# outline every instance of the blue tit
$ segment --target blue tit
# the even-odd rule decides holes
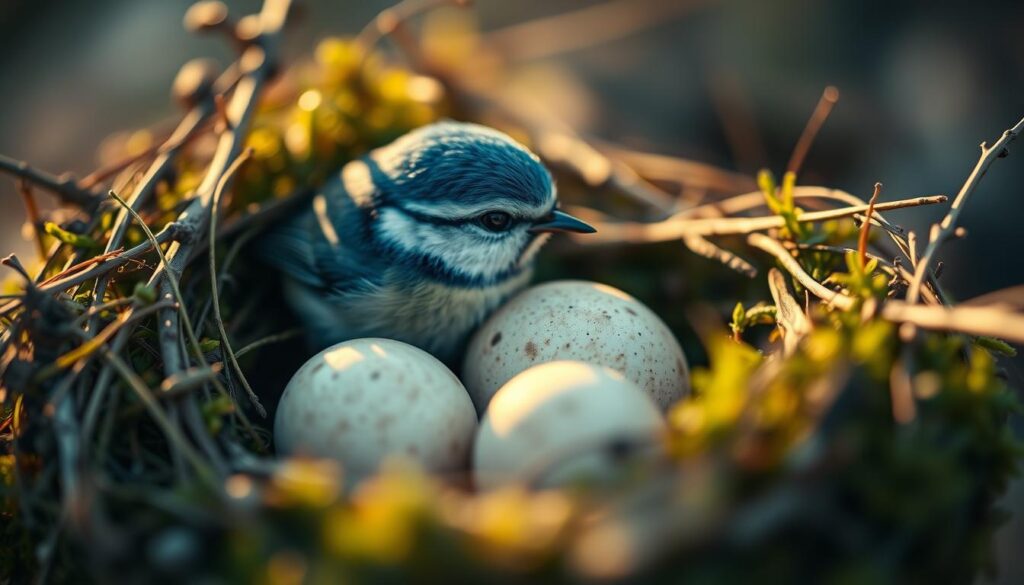
[[[535,256],[552,231],[593,232],[594,228],[556,208],[557,198],[552,177],[537,156],[505,134],[481,125],[445,121],[419,128],[347,165],[324,185],[308,207],[268,232],[259,243],[259,255],[283,274],[284,298],[303,322],[314,350],[359,337],[383,337],[403,341],[422,348],[449,364],[457,362],[469,334],[506,299],[529,283]]]

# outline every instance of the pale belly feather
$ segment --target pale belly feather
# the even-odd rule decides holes
[[[494,286],[475,288],[454,287],[427,281],[412,283],[398,275],[384,279],[386,283],[325,300],[308,289],[295,290],[298,286],[288,287],[293,306],[302,312],[305,322],[311,325],[311,342],[320,347],[359,337],[381,337],[400,340],[424,349],[445,362],[452,363],[459,361],[459,355],[468,334],[505,300],[529,282],[531,271],[527,270]]]

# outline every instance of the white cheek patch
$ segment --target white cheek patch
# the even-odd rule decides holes
[[[488,278],[494,277],[518,265],[525,265],[547,238],[541,237],[535,238],[524,254],[522,250],[530,235],[524,231],[517,231],[501,238],[489,238],[457,226],[442,226],[419,222],[393,208],[383,208],[378,218],[377,236],[407,253],[426,254],[440,261],[447,269],[466,276]]]

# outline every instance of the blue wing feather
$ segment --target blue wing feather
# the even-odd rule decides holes
[[[365,228],[365,211],[354,205],[345,191],[343,184],[339,178],[329,182],[320,193],[326,203],[326,218],[334,234],[325,234],[323,226],[312,204],[262,235],[257,245],[257,254],[263,261],[303,284],[326,292],[343,293],[376,274],[375,265],[379,261],[367,248],[367,243],[362,232]],[[335,234],[338,242],[332,241]]]

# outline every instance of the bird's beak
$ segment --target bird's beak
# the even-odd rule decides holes
[[[529,231],[536,233],[561,232],[586,233],[593,233],[597,230],[588,224],[560,210],[554,210],[551,215],[539,221],[532,226]]]

